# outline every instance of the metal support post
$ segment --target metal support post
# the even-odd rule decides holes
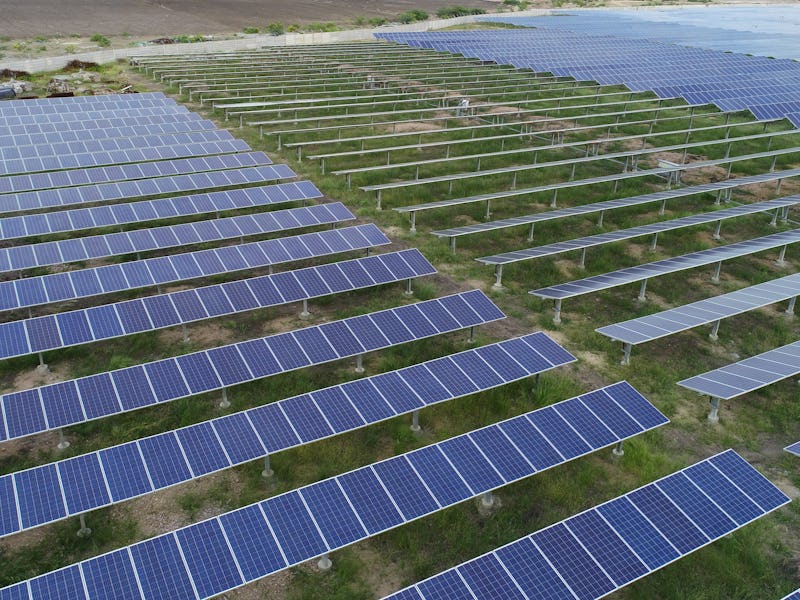
[[[36,368],[36,372],[44,374],[49,372],[48,365],[45,363],[43,353],[38,353],[39,363]]]
[[[311,313],[308,310],[308,301],[307,299],[303,299],[303,307],[302,311],[299,316],[302,319],[307,319],[311,317]]]
[[[712,236],[713,240],[720,240],[720,233],[722,221],[720,219],[717,223],[715,230]]]
[[[553,190],[553,194],[550,207],[552,208],[556,208],[557,197],[558,193],[558,189]]]
[[[624,455],[623,442],[624,441],[619,441],[615,446],[612,451],[612,455],[615,457],[620,457]]]
[[[86,526],[85,517],[83,514],[79,515],[80,529],[78,530],[77,535],[80,538],[86,538],[90,536],[92,532],[92,530]]]
[[[602,228],[603,226],[604,217],[605,211],[601,211],[598,218],[597,225],[598,228]]]
[[[489,220],[491,217],[491,201],[487,199],[486,205],[486,209],[484,218],[486,219],[484,220]]]
[[[586,248],[582,248],[581,251],[580,259],[578,267],[585,270],[585,268]]]
[[[332,565],[332,562],[329,557],[327,553],[323,555],[318,561],[317,566],[319,570],[325,572],[331,569]]]
[[[188,331],[187,328],[185,324],[181,324],[182,335],[182,339],[183,343],[187,343],[191,340],[190,339],[188,335]]]
[[[496,280],[492,287],[496,289],[503,289],[502,282],[502,273],[503,265],[496,265],[495,270],[495,274]]]
[[[412,280],[413,279],[409,278],[406,284],[406,288],[403,293],[404,296],[409,297],[413,296],[414,293],[412,287]]]
[[[532,242],[534,238],[534,229],[535,223],[531,223],[528,236],[527,239],[528,242]]]
[[[722,320],[717,320],[714,324],[711,332],[709,335],[709,339],[712,341],[716,342],[718,339],[718,333],[721,321]]]
[[[554,315],[553,320],[554,324],[560,324],[561,322],[562,303],[562,299],[554,299]]]
[[[710,411],[707,417],[707,420],[712,423],[717,423],[719,420],[718,414],[720,403],[720,399],[709,395],[709,399],[711,407]]]
[[[412,414],[412,423],[410,427],[411,431],[415,433],[419,432],[421,430],[421,426],[419,424],[419,410],[415,410]]]
[[[658,237],[658,233],[653,233],[655,234],[652,234],[650,246],[650,251],[655,251],[657,244]]]
[[[222,398],[219,404],[219,408],[224,409],[228,409],[231,405],[230,401],[228,399],[227,394],[227,390],[226,388],[222,388]]]
[[[780,209],[776,209],[770,222],[770,226],[775,227],[777,226],[777,220],[779,215]]]
[[[719,261],[716,265],[714,275],[713,273],[712,280],[711,278],[712,283],[719,283],[720,279],[720,275],[721,271],[722,261]]]
[[[64,450],[70,446],[70,441],[66,440],[63,433],[63,429],[58,428],[58,432],[59,436],[59,441],[57,445],[57,450]]]
[[[456,236],[450,236],[449,239],[449,245],[452,253],[456,253]]]
[[[416,211],[411,211],[410,214],[410,232],[412,233],[416,233],[416,228],[415,224],[416,218]]]
[[[630,364],[630,358],[632,347],[631,343],[623,343],[623,357],[620,364],[626,366]]]
[[[797,298],[797,296],[790,298],[785,314],[790,317],[794,316],[794,311]]]
[[[467,341],[470,344],[475,342],[475,336],[474,338],[475,330],[475,326],[471,326],[469,329],[469,335]]]
[[[264,469],[261,474],[263,478],[267,479],[273,476],[275,472],[271,468],[270,461],[270,457],[268,453],[265,457]]]
[[[638,302],[642,302],[646,301],[646,290],[648,279],[644,279],[641,284],[639,294],[637,298]]]
[[[785,259],[785,255],[787,247],[787,245],[784,245],[781,249],[778,259],[776,260],[776,264],[779,266],[785,266],[786,262]]]
[[[494,503],[494,498],[492,492],[488,491],[481,495],[481,506],[485,509],[489,509],[493,507]]]
[[[377,190],[377,210],[382,210],[382,198],[381,191],[383,190]]]
[[[357,355],[357,362],[355,370],[356,373],[363,373],[365,369],[364,370],[363,363],[363,356],[364,355],[361,354]]]

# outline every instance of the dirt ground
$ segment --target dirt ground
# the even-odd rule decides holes
[[[215,34],[237,32],[248,26],[264,27],[271,22],[279,22],[284,24],[333,21],[339,23],[359,17],[394,17],[410,9],[422,9],[434,15],[438,8],[455,4],[494,10],[500,2],[494,0],[460,0],[456,2],[445,0],[61,0],[56,9],[52,0],[3,0],[0,22],[0,35],[16,39],[25,37],[100,33],[107,36],[128,33],[134,36],[170,36],[178,34]]]

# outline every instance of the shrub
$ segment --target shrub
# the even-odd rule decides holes
[[[388,22],[387,19],[380,17],[375,17],[368,20],[369,24],[369,25],[373,27],[379,27],[386,24]]]
[[[478,15],[487,13],[485,9],[477,8],[467,8],[456,4],[455,6],[443,7],[437,11],[437,16],[441,18],[450,18],[471,15]]]
[[[284,27],[282,23],[273,22],[268,25],[266,29],[269,34],[274,36],[278,36],[283,35],[285,31]]]
[[[354,19],[354,24],[359,27],[363,27],[367,24],[367,20],[363,16],[359,16]]]
[[[248,26],[243,28],[243,33],[248,34],[255,34],[259,33],[259,28],[250,26]]]
[[[306,26],[308,31],[315,32],[328,32],[337,31],[338,27],[332,22],[327,22],[325,23],[312,23]]]
[[[429,14],[421,10],[415,9],[407,11],[399,16],[399,20],[401,23],[408,24],[414,22],[428,20]]]
[[[289,33],[296,33],[301,31],[301,28],[296,24],[291,24],[287,27],[286,31]]]
[[[101,47],[107,47],[111,45],[110,40],[106,37],[100,34],[95,34],[90,37],[90,41],[95,43]]]

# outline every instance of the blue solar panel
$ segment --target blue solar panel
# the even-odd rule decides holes
[[[441,590],[451,589],[454,581],[466,582],[471,599],[492,600],[499,597],[515,597],[516,590],[522,590],[526,597],[544,600],[574,598],[597,599],[737,529],[742,525],[766,514],[790,500],[737,455],[729,450],[661,480],[591,509],[426,580],[387,598],[398,600],[408,597],[409,590],[415,590],[420,599],[438,598]],[[737,524],[727,517],[731,490],[754,506],[753,499],[742,488],[730,483],[719,488],[715,482],[726,481],[738,471],[744,479],[758,481],[758,489],[776,499],[771,509],[759,509]],[[686,519],[677,507],[702,510],[701,505],[726,520],[718,520],[724,527],[714,527],[714,535],[708,539],[696,530],[697,537],[687,536]],[[697,488],[688,481],[689,473],[716,474],[705,479],[710,485]],[[666,484],[668,497],[658,491],[667,481],[683,483],[675,486]],[[679,540],[680,552],[669,540]],[[676,513],[681,519],[671,518]]]
[[[118,502],[177,482],[176,478],[197,476],[261,456],[302,443],[295,432],[300,432],[306,443],[333,434],[325,422],[332,423],[335,432],[342,432],[391,417],[401,412],[410,412],[421,405],[408,405],[396,412],[391,410],[371,382],[399,376],[410,391],[419,385],[417,369],[425,367],[420,365],[351,382],[305,395],[163,434],[137,442],[133,442],[98,452],[97,458],[81,458],[94,464],[99,461],[105,474],[113,501]],[[504,472],[516,450],[497,442],[489,429],[476,432],[474,436],[486,455],[493,457],[499,471]],[[92,506],[98,507],[107,503],[104,482],[95,478],[83,477],[84,495],[95,499]],[[524,336],[533,346],[551,347],[552,341],[541,333]],[[209,362],[201,363],[183,363],[184,374],[191,369],[214,373]],[[514,472],[517,477],[524,475],[526,463],[516,454],[518,466]],[[17,530],[20,525],[12,518],[0,534]],[[158,363],[145,366],[151,382],[155,380],[152,367]],[[575,360],[569,355],[569,360],[548,365],[547,369]],[[195,356],[205,357],[203,353],[179,357],[178,361]],[[175,361],[170,359],[159,363],[175,366]],[[83,503],[79,512],[89,509],[89,504]],[[250,347],[260,340],[245,342]],[[425,496],[409,488],[409,493]],[[532,374],[527,372],[516,377],[521,378]],[[172,379],[180,379],[180,374],[173,374]],[[447,400],[455,396],[450,395],[437,401]],[[383,484],[391,490],[391,481]],[[469,350],[462,354],[474,353],[478,350]],[[380,476],[382,471],[376,466],[376,473]],[[191,471],[186,467],[185,456]]]
[[[790,445],[785,448],[786,451],[796,455],[800,456],[800,442],[796,442],[796,443]]]
[[[341,544],[356,540],[358,535],[373,534],[404,522],[408,518],[399,512],[389,490],[378,477],[379,472],[385,476],[392,471],[365,468],[328,480],[327,486],[337,485],[322,491],[322,483],[278,496],[260,503],[272,534],[288,564],[294,564],[338,547],[336,540]],[[157,593],[156,588],[185,590],[192,576],[194,586],[205,590],[200,597],[217,593],[240,582],[230,563],[227,544],[223,547],[216,524],[227,521],[213,519],[137,545],[131,553],[138,575],[148,579],[147,593]],[[450,480],[464,468],[468,479],[473,479],[490,457],[475,454],[479,446],[458,446],[456,440],[470,440],[466,435],[414,452],[400,458],[407,458],[426,488],[441,495],[443,466],[451,472]],[[222,555],[201,548],[193,541],[208,537],[209,531],[217,540]],[[417,482],[413,496],[404,492],[402,505],[417,507],[420,498],[430,506]],[[462,493],[440,503],[443,507],[473,495],[462,483]],[[275,557],[273,540],[267,537],[267,552]],[[447,447],[452,463],[439,451],[437,446]],[[179,557],[186,558],[191,577]],[[254,536],[249,543],[251,548],[259,539]],[[247,543],[239,533],[239,546]],[[263,565],[280,563],[277,559],[268,563],[265,558]],[[168,433],[158,437],[176,438]],[[248,550],[245,555],[254,556],[254,551]],[[406,476],[411,477],[411,472],[405,467]],[[267,532],[261,527],[262,540]],[[253,414],[267,407],[251,410]],[[253,575],[264,576],[263,570]],[[153,444],[153,448],[166,446]],[[397,457],[390,462],[397,464]],[[252,511],[254,507],[242,509]]]

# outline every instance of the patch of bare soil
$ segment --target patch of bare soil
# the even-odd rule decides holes
[[[227,512],[228,508],[209,501],[210,490],[223,486],[230,498],[241,496],[242,486],[234,471],[225,471],[205,476],[175,487],[165,489],[130,501],[113,508],[114,513],[123,511],[135,518],[142,537],[156,536],[217,515]],[[202,498],[205,503],[197,511],[193,520],[187,511],[180,509],[179,498],[190,494]]]
[[[230,343],[235,340],[232,330],[217,323],[211,322],[202,322],[202,323],[187,326],[187,332],[189,339],[194,346],[207,348]],[[184,339],[181,327],[176,327],[160,331],[158,335],[162,342],[170,346],[182,343]]]
[[[486,109],[485,112],[489,114],[504,114],[519,113],[519,108],[512,106],[493,106]],[[476,104],[476,108],[481,106]]]
[[[393,126],[384,128],[388,131],[404,132],[425,131],[432,131],[441,129],[441,127],[435,123],[412,121],[405,122],[399,123]]]
[[[376,598],[384,597],[400,589],[403,583],[402,566],[389,560],[368,543],[359,544],[352,549],[362,565],[368,565],[364,572],[366,581]]]
[[[62,0],[54,13],[52,0],[3,0],[3,17],[0,21],[0,35],[19,37],[43,35],[95,34],[109,35],[127,33],[151,38],[181,34],[237,32],[248,26],[265,26],[270,22],[280,22],[285,24],[335,21],[340,23],[359,17],[381,17],[392,18],[411,9],[421,9],[433,14],[441,7],[452,5],[450,0],[383,0],[379,3],[367,0],[271,0],[267,4],[262,0],[154,0]],[[484,0],[463,0],[458,4],[493,10],[497,4]]]

